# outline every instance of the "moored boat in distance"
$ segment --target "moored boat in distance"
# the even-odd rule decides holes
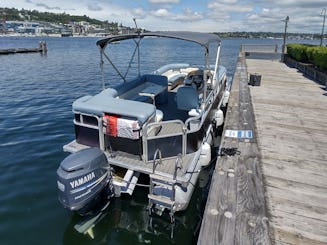
[[[174,213],[186,209],[190,200],[201,169],[209,164],[211,159],[211,149],[216,133],[223,123],[224,116],[221,108],[227,104],[229,96],[229,87],[227,83],[226,69],[220,65],[220,38],[214,34],[190,32],[148,32],[113,36],[98,41],[97,44],[100,49],[102,70],[105,60],[109,63],[123,82],[105,88],[103,70],[103,90],[97,94],[84,96],[74,101],[72,106],[76,139],[64,146],[63,150],[72,153],[62,161],[57,171],[58,177],[59,201],[67,208],[82,214],[89,214],[99,201],[108,201],[112,196],[132,195],[140,175],[147,175],[149,180],[148,209],[150,214],[154,213],[159,214],[167,210],[173,223]],[[145,38],[171,38],[196,43],[204,49],[203,64],[173,63],[161,67],[149,74],[142,74],[140,66],[139,48]],[[128,40],[134,40],[135,46],[131,60],[127,62],[128,71],[134,59],[138,60],[138,76],[131,80],[127,79],[127,74],[120,71],[106,51],[111,44],[122,43]],[[209,63],[209,52],[211,52],[214,45],[215,59],[213,64]]]

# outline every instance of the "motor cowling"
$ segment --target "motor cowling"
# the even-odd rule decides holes
[[[87,214],[101,202],[108,199],[112,193],[112,189],[110,168],[106,157],[103,152],[98,148],[89,148],[72,154],[64,159],[57,170],[57,174],[58,180],[57,180],[59,200],[64,207],[74,211],[76,211],[82,215]]]

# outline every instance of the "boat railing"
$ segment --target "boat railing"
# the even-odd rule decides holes
[[[199,115],[197,116],[191,117],[186,120],[185,124],[188,129],[189,129],[189,133],[191,133],[197,131],[202,125],[206,119],[208,114],[210,111],[216,98],[219,94],[224,86],[223,84],[225,79],[224,78],[219,81],[219,82],[215,84],[213,88],[209,90],[208,96],[207,96],[205,101],[202,104]],[[220,108],[222,101],[222,99],[219,103],[217,108]]]
[[[190,65],[186,63],[171,63],[173,64],[168,64],[164,66],[161,67],[153,72],[153,74],[161,75],[162,74],[168,71],[169,70],[173,70],[185,68],[189,67]]]
[[[219,82],[215,83],[213,87],[209,90],[208,89],[208,94],[205,101],[203,102],[201,107],[199,111],[199,115],[192,117],[188,118],[185,123],[186,127],[189,129],[188,133],[192,133],[198,131],[206,119],[208,114],[213,106],[213,102],[214,102],[221,91],[221,90],[225,88],[224,84],[222,84],[226,81],[224,76]],[[222,101],[221,99],[217,107],[217,108],[221,108]]]
[[[182,158],[181,154],[178,154],[178,155],[175,162],[175,167],[174,171],[173,180],[176,180],[177,178],[177,172],[180,168],[181,170],[183,166],[182,165]]]
[[[160,149],[157,149],[154,154],[153,161],[153,169],[152,173],[154,174],[155,172],[155,168],[156,170],[157,165],[162,163],[162,155]]]
[[[163,158],[174,157],[180,153],[185,156],[186,152],[187,138],[187,129],[184,123],[180,120],[172,120],[168,121],[164,121],[145,124],[142,129],[143,158],[145,162],[149,162],[154,160],[150,158],[154,155],[151,153],[158,149],[160,150]],[[167,146],[172,146],[173,146],[175,151],[179,153],[171,155]],[[160,145],[166,146],[160,149]]]

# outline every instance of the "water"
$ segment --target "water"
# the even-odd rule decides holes
[[[101,80],[99,64],[99,51],[95,44],[97,38],[43,38],[47,43],[49,51],[47,55],[35,54],[0,55],[0,223],[0,244],[149,244],[195,244],[207,192],[205,177],[197,187],[188,210],[177,215],[174,235],[174,239],[170,239],[170,225],[163,219],[155,219],[153,229],[147,228],[146,197],[146,189],[139,187],[133,197],[125,196],[112,202],[105,216],[94,229],[94,239],[76,232],[73,227],[80,218],[65,211],[57,200],[56,177],[56,169],[67,154],[62,151],[62,146],[74,138],[71,108],[72,101],[84,95],[97,93],[101,88]],[[162,42],[170,46],[164,50],[161,44],[154,47],[149,51],[141,50],[148,57],[141,61],[146,71],[152,71],[167,61],[197,63],[194,58],[193,44],[188,44],[190,50],[179,57],[175,51],[182,48],[180,42],[171,40]],[[269,40],[255,39],[251,40],[227,39],[223,41],[221,63],[227,67],[230,77],[234,73],[237,57],[241,43],[269,43],[281,45],[281,40]],[[38,47],[39,38],[26,38],[0,37],[0,48]],[[125,55],[126,46],[122,48],[114,47],[121,55]],[[114,60],[117,65],[121,65],[121,56],[116,56]],[[112,75],[106,72],[106,83],[110,83]],[[150,58],[155,58],[155,62],[149,63]],[[134,62],[131,71],[136,72]],[[165,53],[162,59],[156,58]],[[149,39],[148,46],[154,42]]]

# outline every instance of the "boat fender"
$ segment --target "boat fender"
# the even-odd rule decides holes
[[[156,109],[155,120],[155,122],[161,122],[163,118],[163,112],[160,110]]]
[[[208,166],[211,160],[211,147],[209,143],[205,142],[206,143],[202,144],[200,157],[200,160],[199,160],[202,167]]]
[[[201,112],[201,110],[199,109],[191,109],[188,113],[189,116],[192,117],[196,117],[200,116]]]
[[[229,100],[230,94],[230,93],[227,89],[224,93],[223,100],[222,101],[222,105],[225,107],[227,104]]]
[[[214,115],[215,125],[217,128],[223,124],[224,120],[224,116],[223,111],[219,109],[220,110],[215,111]]]

